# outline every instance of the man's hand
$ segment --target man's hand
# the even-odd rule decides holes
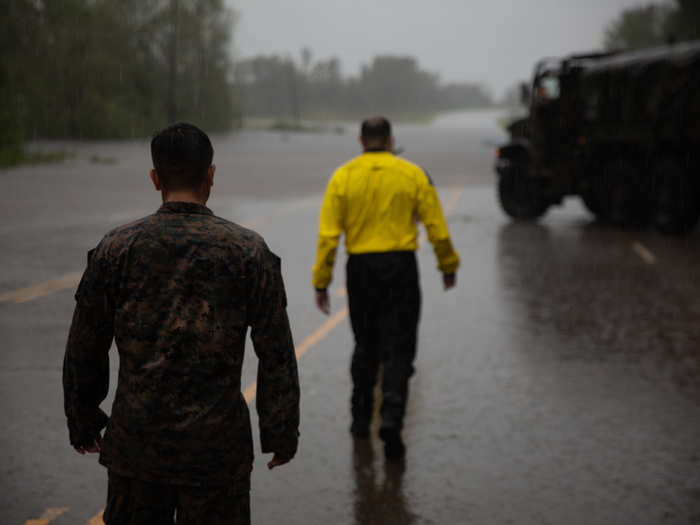
[[[271,470],[276,467],[283,465],[291,461],[292,457],[285,458],[276,453],[275,453],[272,460],[268,462],[268,468]]]
[[[448,290],[456,286],[456,273],[451,273],[453,274],[443,274],[443,282],[444,290]]]
[[[321,290],[316,289],[315,294],[315,298],[316,304],[319,310],[321,310],[324,314],[328,315],[330,311],[330,300],[329,295],[327,289]]]
[[[99,433],[91,445],[84,447],[74,447],[77,452],[82,455],[86,453],[97,453],[100,451],[102,438]]]

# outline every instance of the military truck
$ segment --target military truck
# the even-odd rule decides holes
[[[631,52],[575,55],[559,59],[544,59],[536,65],[531,86],[523,85],[523,101],[529,107],[528,116],[509,125],[510,141],[497,149],[498,196],[504,211],[516,220],[535,220],[544,215],[550,206],[562,203],[566,196],[578,196],[598,220],[618,225],[635,226],[654,224],[662,232],[686,232],[695,228],[700,216],[700,41],[696,41]]]

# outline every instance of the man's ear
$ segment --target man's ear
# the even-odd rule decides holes
[[[155,169],[151,169],[149,173],[151,179],[156,191],[162,191],[162,187],[156,171]]]
[[[209,187],[212,187],[214,183],[214,175],[216,170],[216,166],[217,165],[213,164],[209,167],[207,175],[207,182]]]
[[[385,145],[385,149],[390,152],[393,151],[394,147],[394,139],[392,135],[390,135],[387,139]]]

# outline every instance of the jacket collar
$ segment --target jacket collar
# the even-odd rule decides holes
[[[213,212],[205,206],[197,203],[189,202],[164,202],[157,212],[158,213],[173,213],[192,214],[213,215]]]
[[[392,153],[392,152],[383,148],[368,148],[370,149],[366,149],[362,152],[367,153]]]

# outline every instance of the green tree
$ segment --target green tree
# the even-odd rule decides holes
[[[651,4],[644,7],[626,9],[606,27],[604,41],[605,47],[609,49],[635,49],[654,46],[676,41],[683,41],[700,39],[700,3],[696,0],[675,0],[675,2]]]
[[[437,106],[438,92],[438,76],[434,74],[419,69],[416,59],[412,57],[400,57],[384,55],[375,57],[371,64],[362,68],[359,80],[354,86],[357,108],[366,113],[385,113],[389,114],[410,113],[414,107],[420,112],[421,108],[433,108]]]
[[[607,49],[636,49],[660,45],[666,42],[667,38],[666,30],[669,17],[673,11],[673,6],[666,4],[650,4],[643,7],[626,9],[606,27],[604,37],[604,44]]]
[[[27,77],[23,59],[28,59],[31,55],[32,42],[35,38],[36,12],[30,1],[0,0],[0,12],[4,13],[0,20],[0,98],[3,102],[0,106],[0,166],[10,165],[19,161],[22,153],[21,147],[26,133],[23,125],[26,102]]]
[[[232,66],[228,50],[235,14],[219,0],[62,0],[0,0],[0,94],[4,103],[0,111],[0,150],[16,152],[23,139],[41,137],[112,138],[148,135],[173,120],[191,120],[212,131],[230,130],[236,110],[231,76]]]
[[[310,54],[301,54],[301,65],[297,65],[291,58],[276,56],[259,56],[239,62],[236,66],[236,80],[243,94],[244,107],[247,115],[259,117],[272,117],[279,120],[298,119],[301,112],[307,117],[355,118],[373,113],[382,113],[395,117],[423,117],[436,111],[467,107],[491,105],[492,101],[489,93],[481,86],[469,83],[441,85],[436,74],[422,70],[415,58],[387,55],[375,57],[371,63],[363,67],[360,76],[353,78],[342,78],[341,65],[337,58],[333,58],[312,62]]]
[[[234,106],[231,76],[232,64],[228,51],[232,28],[235,21],[235,14],[225,7],[223,0],[180,0],[179,29],[177,41],[178,52],[177,69],[174,79],[174,85],[177,89],[175,111],[173,120],[192,120],[200,123],[206,128],[212,130],[223,130],[230,129],[234,111]]]
[[[296,118],[298,114],[298,90],[297,79],[304,77],[291,59],[274,56],[259,56],[238,62],[235,69],[235,78],[240,85],[244,94],[243,101],[246,114],[255,116],[272,117],[279,119]]]
[[[700,39],[700,3],[696,0],[676,0],[676,7],[669,16],[666,27],[668,35],[673,38],[680,41]]]

